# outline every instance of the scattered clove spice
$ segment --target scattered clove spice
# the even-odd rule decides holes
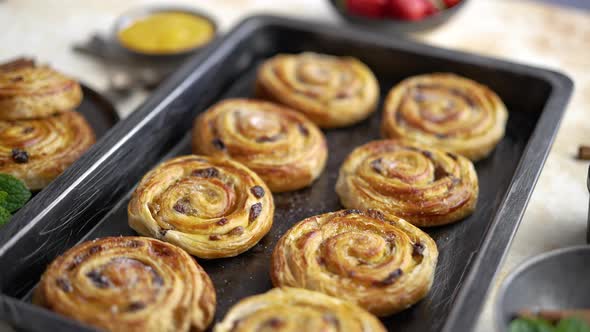
[[[578,149],[578,154],[577,158],[580,160],[590,160],[590,146],[582,145],[580,145]]]

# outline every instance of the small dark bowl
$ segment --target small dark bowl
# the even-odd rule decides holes
[[[128,56],[150,61],[181,61],[194,54],[208,45],[214,40],[218,32],[218,27],[215,20],[207,14],[193,8],[178,6],[155,6],[151,7],[143,7],[130,10],[121,15],[116,21],[112,30],[112,39],[119,50]],[[120,31],[136,20],[158,12],[182,12],[203,18],[211,23],[213,27],[213,36],[209,42],[187,49],[174,53],[145,53],[126,47],[120,40],[118,36],[119,31]]]
[[[441,25],[446,22],[465,5],[468,0],[463,0],[454,6],[443,10],[437,13],[424,18],[418,21],[411,21],[392,18],[370,18],[349,13],[345,7],[344,0],[328,0],[339,14],[343,18],[353,24],[361,26],[365,28],[381,32],[390,33],[403,33],[430,30]]]
[[[498,332],[507,332],[510,323],[517,312],[526,309],[534,311],[544,309],[550,310],[561,309],[571,309],[590,308],[590,267],[590,246],[585,245],[560,249],[539,255],[528,260],[509,275],[503,283],[498,293],[495,309],[495,319]]]

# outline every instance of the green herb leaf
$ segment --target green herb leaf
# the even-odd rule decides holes
[[[586,322],[580,319],[576,318],[567,318],[560,320],[560,321],[556,328],[555,332],[590,332],[590,328]]]
[[[8,195],[8,193],[4,191],[0,191],[0,206],[3,206],[4,202],[5,202]]]
[[[0,191],[6,192],[8,195],[0,205],[4,209],[10,213],[14,212],[23,206],[31,197],[31,193],[25,185],[18,179],[10,175],[6,174],[0,174]]]
[[[512,321],[509,327],[509,332],[555,332],[555,329],[547,321],[539,319],[528,319],[520,318]]]
[[[2,226],[7,223],[10,219],[11,218],[11,214],[5,209],[1,207],[0,208],[0,226]]]

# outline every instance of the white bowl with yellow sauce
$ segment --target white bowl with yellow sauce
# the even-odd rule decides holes
[[[216,37],[217,27],[213,19],[207,15],[194,9],[179,7],[149,7],[130,11],[122,15],[116,22],[114,28],[114,38],[120,46],[131,53],[152,57],[176,57],[190,54],[208,44]]]

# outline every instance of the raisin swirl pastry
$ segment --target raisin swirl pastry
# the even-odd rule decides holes
[[[11,62],[0,65],[0,120],[13,120],[39,118],[72,110],[78,106],[82,99],[82,91],[78,82],[46,66],[37,66],[33,60],[21,58]]]
[[[34,120],[0,121],[0,173],[10,174],[20,179],[32,190],[42,189],[74,162],[95,142],[95,134],[82,115],[76,112],[67,112],[42,119]]]
[[[380,140],[371,142],[355,149],[347,158],[341,167],[336,186],[336,191],[343,206],[347,208],[377,209],[387,215],[400,217],[419,227],[437,226],[456,222],[471,214],[476,206],[478,195],[478,179],[472,162],[464,157],[440,150],[427,148],[418,144],[393,140]]]
[[[140,234],[157,238],[176,245],[193,255],[202,258],[218,258],[235,256],[253,247],[270,230],[273,221],[274,207],[273,197],[264,183],[256,174],[240,163],[226,158],[218,158],[190,155],[171,159],[146,174],[135,191],[128,206],[129,225]]]
[[[353,303],[320,293],[299,288],[292,288],[286,287],[272,289],[266,293],[245,298],[232,307],[224,319],[214,327],[214,332],[237,332],[272,331],[276,330],[285,331],[336,331],[359,332],[385,332],[386,330],[379,320],[368,312]]]
[[[313,123],[297,112],[272,103],[243,99],[232,99],[218,103],[197,118],[193,130],[193,153],[217,156],[227,156],[242,163],[259,175],[273,192],[280,192],[296,190],[307,186],[319,176],[325,165],[327,157],[327,145],[323,134]]]
[[[291,107],[303,113],[322,128],[342,127],[351,125],[365,119],[375,110],[379,96],[379,87],[375,76],[367,66],[355,58],[349,57],[340,57],[311,53],[300,54],[280,54],[266,61],[259,70],[256,85],[257,95],[262,98],[268,99]]]
[[[215,290],[209,277],[193,258],[184,251],[170,244],[154,239],[139,237],[110,237],[83,243],[72,248],[52,262],[43,275],[34,295],[33,302],[58,313],[107,331],[204,331],[213,319],[216,302]]]
[[[298,223],[286,232],[275,247],[271,262],[271,277],[274,285],[278,287],[300,287],[338,297],[352,302],[379,316],[385,316],[404,310],[426,296],[432,285],[438,254],[435,242],[424,232],[402,219],[395,217],[385,217],[382,213],[375,210],[344,210],[308,218]]]
[[[425,145],[450,151],[464,156],[474,161],[484,158],[492,151],[504,135],[508,113],[505,106],[499,97],[487,87],[469,79],[452,74],[439,73],[411,77],[401,82],[390,91],[385,101],[382,125],[382,133],[387,138],[401,138],[411,140]]]

